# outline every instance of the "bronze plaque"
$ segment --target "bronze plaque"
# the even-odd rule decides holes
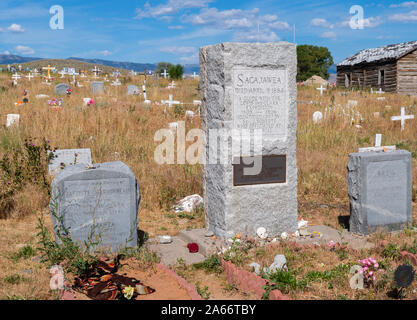
[[[286,155],[269,155],[267,156],[262,156],[262,167],[261,172],[257,175],[244,175],[244,168],[249,168],[253,167],[253,164],[247,165],[243,162],[243,157],[240,158],[240,164],[233,164],[233,174],[234,186],[252,185],[261,184],[286,183]],[[251,157],[247,157],[245,158],[251,159]]]

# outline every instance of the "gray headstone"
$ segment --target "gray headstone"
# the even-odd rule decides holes
[[[56,237],[57,230],[67,230],[74,242],[82,243],[88,239],[99,240],[100,244],[92,250],[109,250],[113,252],[117,252],[126,247],[136,247],[138,243],[137,231],[138,221],[137,215],[140,201],[140,194],[138,182],[132,170],[121,161],[93,165],[95,168],[87,168],[83,165],[69,166],[56,176],[52,183],[52,192],[50,208]]]
[[[64,83],[61,83],[57,85],[56,86],[54,90],[54,93],[57,95],[65,95],[67,94],[66,90],[71,88],[69,87],[70,86]]]
[[[139,94],[139,92],[140,92],[138,87],[134,85],[129,85],[127,88],[127,95],[130,95]]]
[[[374,152],[354,153],[349,155],[348,170],[347,180],[351,214],[350,219],[350,231],[356,233],[367,235],[378,230],[387,231],[401,230],[412,222],[412,210],[411,206],[412,198],[412,186],[411,153],[404,150],[397,150],[386,152]]]
[[[67,166],[77,164],[92,165],[91,149],[64,149],[60,150],[56,150],[55,152],[49,151],[54,154],[50,161],[48,166],[49,174],[54,175],[58,173]]]
[[[298,206],[297,199],[297,172],[296,149],[297,109],[296,99],[297,95],[296,77],[297,71],[296,45],[284,42],[279,43],[224,43],[200,48],[200,60],[201,78],[203,143],[204,147],[203,186],[207,228],[222,238],[232,237],[239,232],[255,235],[258,227],[265,227],[270,236],[279,235],[283,232],[294,233],[297,229]],[[238,144],[225,143],[228,154],[209,137],[213,129],[224,130],[229,138],[234,129],[240,133],[244,130],[262,130],[262,143],[257,144],[252,141],[249,152],[242,151]],[[262,169],[259,175],[255,170],[252,176],[239,165],[235,164],[242,156],[246,157],[253,154],[262,158]],[[210,159],[212,153],[217,154],[218,147],[221,155],[227,157],[227,163],[214,163]],[[262,151],[256,150],[255,145],[262,145]],[[248,139],[242,139],[242,144],[248,145]]]
[[[99,81],[95,81],[90,83],[90,91],[92,94],[96,94],[103,93],[104,91],[104,82]]]

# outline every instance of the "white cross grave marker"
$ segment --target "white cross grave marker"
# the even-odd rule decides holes
[[[177,104],[181,104],[181,102],[179,101],[175,101],[173,100],[173,96],[171,93],[169,96],[169,100],[162,100],[161,102],[164,104],[168,104],[170,109],[173,106],[171,105]]]
[[[402,107],[401,110],[401,115],[399,116],[393,116],[391,117],[391,121],[401,121],[401,131],[404,131],[405,124],[405,120],[414,119],[414,115],[405,115],[405,107]]]
[[[30,72],[26,77],[29,79],[30,82],[32,77],[33,79],[33,76]]]
[[[15,80],[17,80],[21,78],[22,77],[18,74],[16,73],[12,75],[12,79]]]
[[[386,92],[382,91],[382,88],[380,88],[379,91],[375,92],[378,94],[383,94]]]
[[[372,152],[370,151],[376,152],[385,150],[388,151],[396,150],[396,146],[387,146],[383,147],[381,146],[382,138],[382,134],[376,134],[375,141],[375,147],[363,148],[359,148],[359,153],[366,152]]]
[[[172,81],[170,85],[169,84],[168,89],[174,89],[176,86],[174,81]]]
[[[97,79],[97,75],[100,71],[101,70],[97,69],[96,65],[95,68],[92,70],[94,74],[94,78]]]
[[[166,80],[167,76],[167,71],[165,68],[163,73],[160,74],[163,75]]]
[[[320,95],[322,96],[323,95],[323,91],[328,90],[322,86],[324,85],[322,83],[320,88],[315,88],[320,91]]]
[[[144,85],[142,86],[144,98],[145,99],[144,102],[146,104],[150,104],[151,102],[151,101],[147,99],[146,86]]]

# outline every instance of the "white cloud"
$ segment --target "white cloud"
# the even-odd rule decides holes
[[[5,55],[10,55],[11,53],[7,50],[2,53]]]
[[[21,26],[22,25],[14,24],[13,24],[8,27],[9,32],[10,31],[16,33],[21,33],[25,31]]]
[[[189,56],[184,56],[180,58],[181,63],[186,64],[195,64],[199,63],[199,53],[197,52]]]
[[[326,38],[335,40],[337,38],[337,34],[336,33],[332,31],[327,31],[329,32],[325,32],[321,34],[322,39],[323,38]]]
[[[143,9],[137,9],[136,12],[137,13],[136,17],[137,19],[148,18],[163,18],[174,14],[184,9],[193,8],[202,8],[207,7],[208,4],[214,0],[168,0],[167,3],[152,7],[148,1],[145,5]]]
[[[105,56],[109,56],[113,54],[113,53],[107,50],[102,51],[98,52],[98,54]]]
[[[315,18],[311,20],[310,25],[310,26],[317,27],[321,27],[333,29],[334,27],[334,25],[329,22],[325,19],[321,18]]]
[[[198,14],[191,15],[183,17],[184,21],[188,22],[195,25],[206,25],[215,26],[223,29],[238,28],[248,28],[254,26],[259,11],[260,10],[256,8],[252,10],[245,10],[237,9],[225,10],[221,11],[216,8],[207,8],[209,9],[204,9]]]
[[[163,47],[159,48],[159,51],[167,53],[176,54],[188,54],[193,53],[197,50],[196,49],[195,47],[188,47],[184,46],[180,47],[176,46],[171,46],[173,47]]]
[[[15,49],[19,54],[30,55],[34,54],[36,52],[31,48],[26,46],[18,45]]]
[[[383,22],[380,17],[371,17],[369,18],[363,19],[364,28],[365,27],[373,28],[379,26]]]
[[[291,29],[290,25],[286,22],[280,21],[276,21],[274,22],[269,24],[268,26],[273,29],[282,30],[291,30]]]
[[[394,4],[390,5],[390,8],[400,8],[398,7],[408,8],[417,7],[417,2],[413,1],[407,1],[409,2],[405,2],[398,4]]]
[[[178,25],[174,26],[169,26],[168,29],[175,30],[179,30],[184,29],[184,26]]]
[[[362,23],[364,28],[373,28],[378,26],[382,24],[383,22],[383,20],[379,16],[377,17],[371,17],[356,21],[354,21],[355,26],[356,25],[360,25]],[[347,27],[351,28],[350,27],[351,18],[340,23],[340,26],[343,27]]]
[[[417,10],[415,10],[410,12],[402,14],[396,14],[389,16],[389,20],[393,21],[404,22],[417,22]]]
[[[271,31],[263,32],[252,31],[250,32],[239,32],[235,33],[234,37],[234,41],[251,42],[276,42],[280,40],[280,39],[275,33]]]
[[[263,31],[271,35],[272,34],[270,29],[285,30],[290,30],[291,28],[287,22],[283,21],[279,21],[277,16],[269,14],[267,15],[259,15],[259,9],[255,8],[250,10],[235,9],[225,10],[219,10],[216,8],[207,8],[201,10],[199,14],[195,14],[183,17],[183,20],[194,25],[206,26],[226,30],[234,29],[241,30],[247,30],[253,28],[253,30],[257,30],[258,26],[263,29]],[[252,37],[249,33],[248,38]]]

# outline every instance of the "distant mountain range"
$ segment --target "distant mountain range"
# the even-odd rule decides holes
[[[12,55],[0,54],[0,64],[12,64],[29,62],[39,60],[41,60],[41,58],[35,58],[23,57],[15,55]]]
[[[143,72],[146,70],[150,71],[150,70],[154,71],[158,64],[146,63],[142,63],[122,62],[106,60],[98,59],[86,59],[74,57],[71,57],[67,59],[60,59],[63,63],[66,60],[79,61],[93,64],[106,66],[115,68],[120,69],[128,70],[132,70],[136,72]],[[24,57],[13,55],[0,54],[0,65],[23,63],[41,60],[47,60],[43,58],[36,58]],[[185,64],[184,67],[184,72],[187,74],[199,73],[200,69],[198,64]],[[337,73],[337,68],[335,64],[330,66],[328,71],[331,75]],[[69,61],[69,65],[71,62]]]
[[[74,57],[71,57],[67,59],[62,59],[61,61],[69,60],[73,60],[99,65],[107,66],[120,69],[128,70],[132,70],[136,72],[143,72],[146,70],[150,70],[154,71],[158,64],[146,63],[142,63],[122,62],[106,60],[98,59],[86,59]],[[24,57],[13,55],[0,54],[0,65],[14,64],[23,63],[41,60],[48,60],[43,58],[34,58]],[[184,66],[184,72],[190,74],[194,72],[199,73],[199,64],[188,64]]]

